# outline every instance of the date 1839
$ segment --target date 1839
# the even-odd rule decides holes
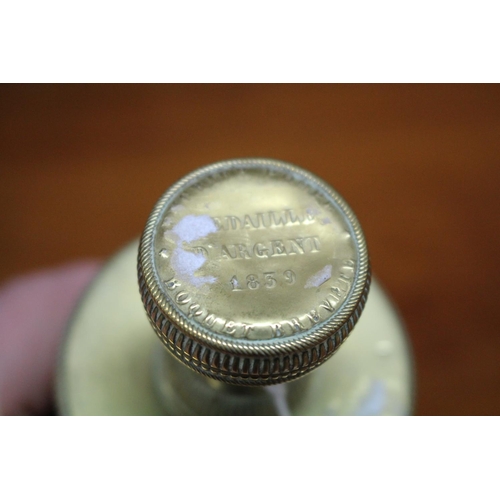
[[[282,272],[264,272],[257,274],[248,274],[244,280],[240,279],[234,274],[229,281],[230,289],[235,292],[247,290],[256,290],[260,288],[264,288],[271,289],[277,286],[277,284],[282,282],[288,285],[294,285],[296,281],[296,274],[291,270],[286,270]]]

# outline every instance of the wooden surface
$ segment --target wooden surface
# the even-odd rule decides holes
[[[479,85],[385,86],[290,85],[226,86],[5,86],[0,86],[0,282],[15,275],[85,257],[107,257],[140,233],[155,200],[171,183],[194,168],[221,159],[250,156],[284,159],[309,169],[328,181],[346,198],[360,219],[369,245],[373,269],[398,306],[408,328],[415,355],[417,375],[417,415],[500,414],[499,196],[500,166],[500,87]]]

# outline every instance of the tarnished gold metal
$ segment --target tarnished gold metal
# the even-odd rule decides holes
[[[312,174],[288,163],[265,159],[241,159],[216,163],[193,172],[172,186],[160,199],[150,215],[139,246],[138,273],[142,299],[152,326],[167,348],[180,360],[192,369],[216,379],[238,385],[267,385],[293,380],[312,370],[328,359],[340,346],[357,322],[366,301],[370,283],[369,261],[364,236],[355,215],[343,199],[334,189]]]

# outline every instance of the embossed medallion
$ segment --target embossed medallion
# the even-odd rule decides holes
[[[197,170],[174,185],[159,201],[150,217],[141,242],[139,258],[139,277],[144,304],[155,329],[164,342],[182,361],[202,373],[234,383],[267,384],[290,380],[312,369],[333,354],[353,327],[363,307],[369,287],[369,268],[365,242],[357,220],[343,199],[328,185],[304,170],[283,162],[259,159],[246,159],[223,162]]]

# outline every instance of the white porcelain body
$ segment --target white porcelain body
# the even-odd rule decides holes
[[[139,296],[136,270],[137,242],[133,242],[111,259],[91,285],[73,316],[61,354],[58,378],[58,401],[60,413],[71,415],[163,415],[168,414],[259,415],[406,415],[412,412],[414,397],[414,378],[412,358],[404,328],[393,306],[374,278],[367,303],[360,320],[349,337],[332,358],[310,374],[296,381],[266,388],[239,388],[211,380],[188,369],[167,352],[151,328]]]

